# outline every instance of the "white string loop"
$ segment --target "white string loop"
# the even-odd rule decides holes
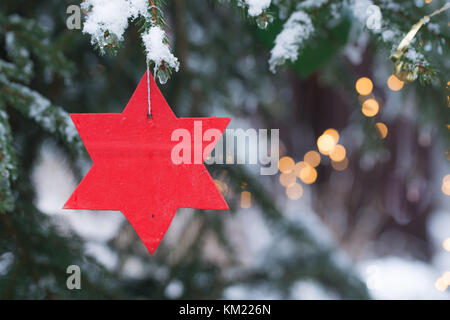
[[[150,85],[150,79],[149,64],[147,61],[147,76],[148,94],[148,117],[151,118],[151,102]]]
[[[148,94],[148,117],[150,118],[152,117],[151,112],[151,103],[150,84],[150,75],[149,66],[149,62],[147,59],[147,76]],[[163,11],[158,7],[154,5],[150,5],[152,6],[149,6],[148,10],[155,9],[159,10],[160,13],[163,14]],[[156,72],[157,67],[155,64],[154,73],[154,78],[156,78]],[[156,21],[152,21],[152,25],[154,26],[156,25]]]

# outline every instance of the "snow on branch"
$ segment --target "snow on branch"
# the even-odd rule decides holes
[[[123,40],[123,35],[128,26],[128,21],[132,19],[132,21],[141,16],[145,17],[149,17],[148,8],[150,3],[146,0],[86,0],[81,5],[83,10],[87,13],[86,16],[83,28],[83,32],[91,35],[93,44],[97,44],[102,52],[115,41],[119,42]]]
[[[275,45],[271,52],[271,56],[269,60],[270,70],[275,74],[276,67],[284,64],[287,59],[295,63],[299,55],[299,51],[303,48],[314,32],[315,29],[311,17],[311,12],[315,9],[322,8],[332,3],[330,0],[306,0],[297,4],[296,9],[290,16],[284,25],[282,31],[277,36],[275,40]]]
[[[302,50],[311,39],[315,31],[327,26],[332,19],[336,21],[344,19],[351,13],[354,33],[363,34],[371,34],[393,52],[405,34],[405,30],[410,29],[415,20],[414,15],[423,15],[417,2],[398,2],[390,0],[373,1],[369,0],[348,0],[340,2],[329,0],[304,0],[293,6],[282,6],[282,1],[274,1],[275,5],[280,7],[278,19],[287,19],[281,31],[276,37],[269,61],[270,70],[274,73],[278,66],[282,65],[287,61],[296,62]],[[442,55],[443,51],[443,46],[448,40],[442,35],[439,25],[434,23],[429,23],[430,18],[448,9],[450,4],[449,2],[440,9],[424,17],[423,26],[428,30],[422,42],[411,40],[402,57],[402,61],[396,61],[396,68],[405,73],[420,74],[422,80],[429,81],[435,72],[428,66],[432,65],[427,61],[426,52],[435,49],[437,54]],[[410,17],[404,14],[405,8],[414,13]],[[250,0],[246,2],[250,11]],[[352,54],[357,51],[353,50]]]
[[[173,55],[168,44],[165,36],[165,32],[158,26],[153,26],[148,31],[142,34],[142,39],[144,43],[146,51],[147,57],[147,62],[154,62],[155,74],[159,66],[160,67],[163,66],[172,68],[177,72],[179,68],[179,62],[177,58]],[[157,74],[161,83],[165,83],[167,81],[167,77],[165,77],[161,74]]]
[[[165,24],[160,6],[162,5],[162,1],[152,0],[87,0],[82,3],[82,8],[86,14],[83,32],[91,35],[91,42],[98,47],[102,54],[108,49],[115,50],[123,40],[124,34],[128,26],[129,21],[135,21],[141,25],[141,35],[146,51],[147,63],[154,66],[154,70],[158,77],[161,83],[165,83],[170,75],[172,70],[178,71],[179,67],[178,59],[172,54],[168,39],[164,30]]]
[[[293,13],[284,25],[282,31],[276,38],[274,47],[271,51],[271,56],[269,60],[270,70],[274,73],[277,66],[284,64],[286,60],[290,60],[293,62],[297,60],[299,54],[299,50],[304,46],[304,44],[310,37],[314,31],[314,27],[308,14],[301,10]]]
[[[248,14],[253,17],[258,16],[262,14],[264,10],[268,9],[271,3],[271,0],[245,0],[245,3],[248,7]]]
[[[0,214],[13,210],[15,201],[12,189],[12,184],[16,178],[16,155],[12,146],[13,144],[13,140],[10,126],[8,122],[8,116],[1,104],[0,107]]]
[[[48,132],[57,135],[66,145],[74,147],[73,150],[82,150],[82,145],[78,135],[68,113],[62,108],[54,105],[46,98],[37,92],[25,86],[18,83],[8,81],[5,76],[0,76],[0,87],[2,88],[0,92],[0,97],[3,96],[3,100],[27,117],[35,121],[41,127]]]

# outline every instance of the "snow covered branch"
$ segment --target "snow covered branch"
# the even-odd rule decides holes
[[[0,214],[14,210],[14,203],[15,201],[12,189],[12,184],[16,178],[17,162],[16,155],[12,145],[13,140],[10,126],[8,122],[8,116],[3,106],[0,101],[0,195],[1,199],[0,204]]]
[[[25,116],[33,120],[46,131],[57,136],[69,146],[73,146],[73,150],[82,150],[82,145],[78,135],[68,113],[62,108],[54,105],[46,98],[37,92],[25,86],[18,83],[8,81],[7,77],[0,76],[0,83],[1,87],[0,96],[1,100],[6,101],[11,106],[15,108]]]
[[[414,24],[424,16],[424,12],[430,12],[431,8],[436,9],[442,7],[438,12],[443,12],[447,8],[446,1],[437,1],[428,7],[424,1],[366,0],[345,0],[341,1],[323,0],[305,0],[295,3],[291,1],[274,0],[272,4],[278,8],[278,18],[285,21],[282,29],[276,37],[269,61],[270,71],[275,72],[277,67],[283,65],[288,61],[295,62],[301,54],[303,48],[312,41],[317,30],[322,31],[333,26],[332,21],[338,21],[350,18],[352,23],[352,34],[370,34],[384,45],[392,54]],[[432,77],[437,73],[432,70],[430,59],[433,55],[443,56],[444,49],[449,43],[449,38],[442,31],[438,24],[425,19],[423,24],[425,33],[419,40],[413,38],[405,50],[400,61],[396,61],[394,73],[404,77],[405,81],[413,81],[418,77],[424,82],[430,81]],[[250,15],[260,14],[266,10],[272,1],[242,1],[242,6],[246,6]],[[349,48],[346,52],[354,56],[357,52]],[[350,42],[357,40],[351,37]],[[430,14],[430,17],[438,14]]]
[[[271,0],[245,0],[245,3],[248,7],[248,11],[249,15],[254,16],[258,16],[262,14],[264,10],[268,9],[271,3]]]
[[[140,30],[143,43],[145,47],[147,63],[153,67],[154,72],[159,79],[160,83],[165,83],[170,76],[172,70],[178,71],[179,67],[179,61],[172,53],[165,30],[166,26],[161,8],[164,2],[160,0],[87,0],[82,3],[82,8],[86,14],[83,32],[91,35],[91,41],[99,49],[102,54],[108,49],[115,51],[123,40],[124,34],[130,21],[135,21],[141,26]]]
[[[284,24],[282,32],[276,38],[274,47],[271,51],[271,55],[269,62],[271,71],[274,72],[276,67],[284,64],[286,60],[296,61],[299,55],[299,51],[303,45],[310,37],[314,31],[314,27],[310,18],[304,11],[295,11],[290,17],[286,23]]]
[[[310,14],[310,10],[322,7],[329,4],[330,0],[306,0],[297,5],[297,10],[292,13],[286,23],[284,24],[283,29],[277,37],[275,41],[275,45],[271,52],[271,56],[269,60],[270,69],[272,72],[276,72],[276,67],[284,64],[287,59],[294,63],[297,59],[300,51],[313,34],[315,29]]]

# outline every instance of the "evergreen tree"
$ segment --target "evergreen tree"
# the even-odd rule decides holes
[[[359,1],[183,1],[149,1],[149,6],[141,7],[143,1],[118,1],[132,6],[130,12],[124,12],[125,23],[117,28],[118,20],[110,20],[110,26],[100,19],[115,1],[107,0],[99,10],[93,0],[83,1],[85,16],[84,33],[66,28],[66,8],[73,2],[49,0],[34,2],[4,0],[0,6],[0,254],[0,298],[115,298],[132,297],[155,298],[224,298],[226,290],[237,287],[273,292],[276,297],[290,298],[294,282],[301,280],[315,281],[339,298],[369,298],[366,288],[338,247],[320,238],[324,235],[311,227],[309,222],[291,217],[280,209],[271,192],[249,171],[240,166],[213,165],[209,167],[214,179],[222,177],[230,191],[225,198],[234,211],[238,210],[240,192],[244,189],[251,192],[260,216],[271,232],[272,243],[261,257],[249,266],[243,265],[222,214],[189,215],[176,244],[163,241],[155,256],[149,256],[127,221],[108,247],[117,255],[119,263],[112,269],[106,269],[93,257],[86,255],[83,240],[74,234],[60,229],[55,221],[35,206],[35,187],[30,179],[42,142],[50,139],[64,150],[77,177],[81,178],[83,163],[88,157],[67,112],[121,112],[147,66],[158,78],[164,94],[177,116],[201,116],[225,113],[239,119],[253,117],[254,124],[271,128],[288,123],[283,140],[291,143],[297,129],[302,126],[285,96],[286,90],[306,92],[311,84],[316,85],[319,73],[325,86],[337,83],[340,90],[352,93],[355,75],[362,72],[342,63],[342,51],[346,44],[359,39],[369,15],[358,6]],[[448,47],[447,29],[438,27],[439,20],[432,16],[392,64],[395,74],[405,82],[420,78],[423,88],[414,81],[414,96],[423,101],[420,112],[423,121],[438,126],[443,136],[448,139],[446,97],[446,51]],[[414,24],[431,11],[410,1],[364,1],[382,8],[382,20],[376,13],[371,47],[388,60]],[[374,134],[373,121],[362,116],[355,120],[355,126],[365,133],[361,153],[383,150],[384,146]],[[82,290],[67,290],[68,265],[79,265],[82,271]],[[123,266],[137,260],[144,268],[144,275],[137,279],[129,277]],[[225,257],[221,262],[209,260],[206,247],[213,240],[214,250]],[[256,113],[242,98],[247,91],[259,101]],[[310,122],[316,136],[323,131],[324,123]],[[175,297],[167,290],[175,284],[184,289]],[[436,1],[436,10],[443,7],[444,1]],[[329,175],[328,168],[318,174]],[[288,72],[278,71],[283,65]],[[155,47],[163,51],[155,55]],[[93,51],[90,40],[99,52]]]

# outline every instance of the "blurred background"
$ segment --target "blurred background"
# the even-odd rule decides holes
[[[131,24],[116,55],[101,55],[90,45],[90,39],[79,30],[68,30],[66,8],[79,2],[49,0],[33,1],[1,0],[0,9],[0,207],[0,299],[106,299],[127,298],[174,299],[450,299],[450,196],[448,78],[448,28],[448,14],[439,15],[433,22],[441,27],[437,37],[443,51],[433,58],[440,76],[428,84],[402,82],[394,75],[390,49],[380,44],[349,13],[324,22],[321,30],[307,44],[296,62],[286,64],[274,74],[269,69],[270,50],[284,22],[277,19],[265,31],[243,18],[235,8],[224,1],[190,0],[168,1],[164,11],[172,47],[182,66],[165,85],[158,85],[177,116],[232,116],[229,128],[280,129],[280,162],[277,176],[260,176],[258,165],[206,165],[230,207],[230,212],[179,209],[158,250],[151,257],[122,213],[60,210],[92,163],[66,113],[121,113],[146,69],[145,57],[137,27]],[[404,10],[408,20],[398,20],[405,35],[417,20],[446,1],[418,1]],[[68,265],[80,265],[82,290],[67,290]],[[425,30],[418,41],[434,37]]]

